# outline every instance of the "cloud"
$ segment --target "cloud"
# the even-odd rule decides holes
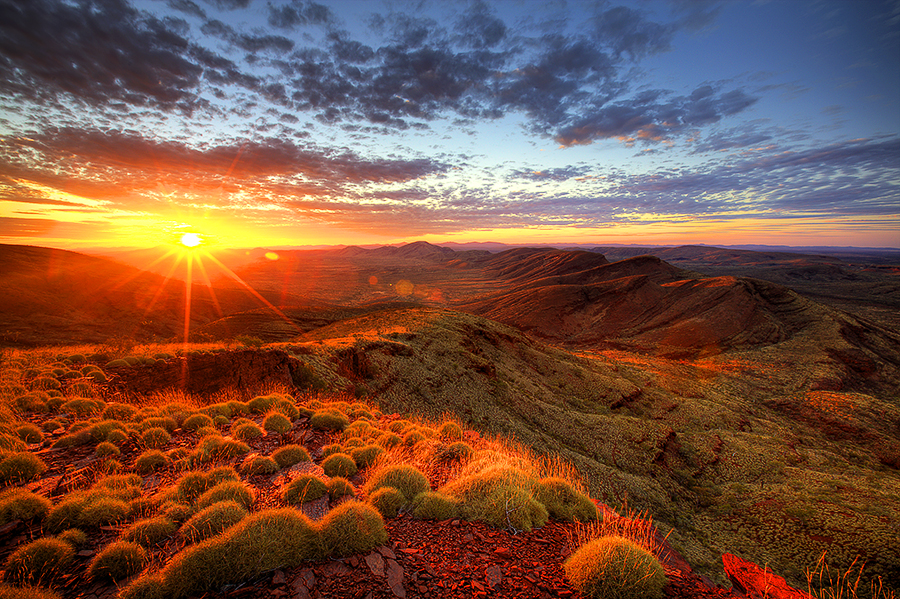
[[[53,229],[58,221],[47,219],[4,217],[0,217],[0,237],[32,237],[45,235]]]
[[[247,8],[250,4],[252,0],[203,0],[208,4],[212,5],[222,10],[235,10],[243,8]]]
[[[299,26],[308,25],[323,25],[333,22],[335,18],[331,10],[327,6],[314,2],[293,0],[288,4],[279,6],[269,3],[267,7],[269,13],[268,22],[271,26],[283,29],[293,29]]]
[[[106,105],[112,102],[124,102],[131,105],[189,110],[194,101],[202,69],[185,57],[190,42],[175,31],[181,26],[176,21],[159,19],[136,10],[123,0],[110,0],[100,3],[72,5],[54,0],[32,0],[28,2],[0,4],[0,91],[35,102],[73,96],[94,105]]]
[[[0,178],[28,181],[86,197],[114,200],[118,197],[147,193],[157,194],[160,189],[205,191],[219,189],[231,192],[251,190],[267,197],[282,194],[315,193],[338,193],[349,185],[403,182],[447,171],[447,165],[427,159],[366,159],[348,151],[337,152],[298,146],[286,140],[273,138],[198,147],[175,141],[161,141],[132,132],[103,132],[95,130],[62,129],[18,138],[5,138],[0,146]]]
[[[638,140],[648,143],[670,140],[673,136],[687,132],[694,128],[718,122],[722,117],[733,115],[753,105],[758,100],[739,89],[722,93],[707,85],[696,88],[689,96],[669,97],[667,92],[658,91],[644,92],[631,99],[600,107],[558,131],[555,138],[560,145],[567,146],[589,144],[598,139],[618,138],[630,143]]]
[[[201,7],[191,0],[168,0],[167,5],[171,8],[189,15],[195,16],[205,20],[207,18],[206,13]]]
[[[201,28],[202,33],[220,38],[241,49],[253,53],[263,51],[286,53],[291,51],[294,46],[294,42],[284,36],[264,35],[251,35],[239,33],[232,27],[218,20],[209,20]]]

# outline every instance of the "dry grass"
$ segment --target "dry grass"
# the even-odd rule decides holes
[[[863,572],[865,564],[857,559],[844,571],[834,571],[828,566],[825,552],[814,566],[806,570],[807,588],[809,594],[816,599],[897,599],[897,594],[884,586],[883,580],[880,576],[868,581],[868,585],[864,581]]]

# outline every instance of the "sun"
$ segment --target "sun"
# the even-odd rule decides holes
[[[202,240],[198,234],[194,233],[184,233],[180,239],[180,243],[184,246],[188,248],[192,248],[196,247],[201,244]]]

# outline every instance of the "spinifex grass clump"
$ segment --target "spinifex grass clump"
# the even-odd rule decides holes
[[[360,470],[372,466],[379,457],[384,454],[385,450],[380,445],[365,445],[351,450],[350,454]]]
[[[255,497],[252,489],[242,482],[233,480],[227,480],[217,484],[206,491],[197,499],[196,504],[200,510],[220,501],[231,500],[239,504],[247,510],[251,508]]]
[[[215,503],[193,515],[182,525],[180,532],[187,541],[194,543],[210,538],[223,532],[246,517],[248,513],[243,507],[234,501],[227,500]]]
[[[239,583],[275,569],[300,565],[305,560],[323,557],[321,538],[315,527],[306,516],[291,507],[261,511],[247,517],[221,534],[186,549],[175,556],[157,575],[139,579],[122,592],[119,599],[134,599],[152,597],[175,599],[197,595],[231,584]]]
[[[257,424],[251,421],[246,421],[232,428],[232,434],[235,438],[245,442],[248,442],[263,436],[264,432]]]
[[[176,484],[174,491],[178,499],[183,502],[188,504],[196,502],[199,497],[205,492],[220,483],[228,481],[239,481],[239,475],[232,467],[221,467],[206,471],[193,471],[186,474],[180,478]]]
[[[72,492],[51,509],[46,518],[45,528],[53,532],[57,532],[74,527],[93,528],[125,521],[130,517],[131,508],[128,502],[141,494],[142,479],[135,475],[113,475],[98,480],[89,490]]]
[[[315,411],[310,418],[310,426],[316,429],[330,431],[342,431],[349,425],[349,419],[344,413],[332,408]]]
[[[102,549],[92,560],[88,568],[88,575],[94,580],[109,580],[116,584],[133,576],[142,570],[147,560],[146,550],[139,544],[127,541],[115,541]]]
[[[47,467],[42,460],[33,454],[28,452],[16,452],[3,458],[0,462],[0,484],[11,484],[19,482],[26,482],[32,480],[45,471]]]
[[[249,475],[260,475],[273,474],[279,470],[279,466],[275,460],[268,456],[256,455],[245,460],[242,466],[242,473]]]
[[[534,488],[534,497],[545,506],[550,516],[558,520],[584,522],[596,519],[599,515],[596,505],[584,494],[574,488],[571,483],[560,477],[547,477],[538,481]]]
[[[459,504],[455,499],[438,492],[429,491],[419,494],[413,501],[413,506],[412,515],[416,518],[431,520],[445,520],[457,517],[459,510]]]
[[[545,507],[533,497],[532,489],[537,481],[524,470],[501,463],[493,465],[489,462],[485,462],[463,472],[459,478],[444,485],[439,491],[459,501],[461,515],[469,521],[483,521],[496,528],[520,531],[527,531],[544,525],[549,517]]]
[[[5,563],[5,580],[17,584],[34,584],[47,585],[53,582],[59,575],[73,560],[75,552],[71,545],[61,540],[50,537],[44,537],[30,542],[20,547],[9,556]]]
[[[326,494],[327,490],[326,482],[318,477],[311,475],[301,475],[290,482],[286,487],[283,496],[285,502],[292,505],[297,505],[316,500],[322,497]]]
[[[12,487],[0,493],[0,525],[16,520],[28,520],[44,518],[52,506],[51,502],[45,497],[19,487]]]
[[[663,588],[666,583],[666,576],[662,566],[654,555],[633,541],[620,536],[605,536],[590,541],[577,549],[564,565],[566,574],[572,584],[581,594],[592,599],[617,599],[628,597],[643,599],[659,599],[663,597]]]
[[[332,502],[344,497],[355,497],[357,493],[356,487],[346,479],[342,477],[331,477],[326,485],[327,491]]]
[[[326,552],[330,555],[348,555],[369,551],[385,543],[388,537],[381,514],[370,505],[356,501],[346,501],[330,511],[323,519],[320,525],[321,533]]]
[[[135,471],[144,476],[149,474],[167,465],[169,461],[167,456],[161,451],[154,449],[149,449],[138,456],[134,464]]]
[[[213,419],[205,414],[195,413],[184,420],[181,425],[182,429],[188,432],[195,432],[204,427],[212,427],[214,424]]]
[[[410,503],[419,494],[431,490],[430,484],[424,474],[414,466],[406,464],[391,464],[380,467],[373,472],[366,485],[365,489],[367,493],[372,494],[377,490],[386,487],[396,488],[403,496],[406,503]]]
[[[38,427],[33,424],[27,423],[17,427],[14,432],[20,439],[26,443],[32,444],[41,442],[43,438],[43,435]]]
[[[280,412],[270,412],[263,421],[263,428],[267,431],[283,434],[291,430],[293,426],[290,419]]]
[[[229,459],[249,452],[250,448],[243,442],[233,439],[227,439],[216,433],[204,436],[198,443],[195,454],[197,463],[206,463],[221,460]]]
[[[155,517],[137,521],[122,533],[121,540],[136,543],[144,547],[149,548],[161,543],[170,537],[176,532],[177,528],[176,524],[170,519],[164,516]]]
[[[395,518],[399,512],[408,502],[404,495],[397,489],[393,487],[387,486],[375,490],[368,496],[368,502],[380,512],[384,518]]]
[[[145,430],[141,435],[141,443],[147,448],[160,450],[166,447],[171,440],[171,436],[167,430],[161,427],[152,427]]]
[[[352,476],[357,473],[357,467],[351,456],[343,453],[336,453],[331,455],[322,461],[321,466],[327,476],[334,476],[347,477]]]
[[[287,468],[299,463],[310,461],[310,456],[304,447],[294,444],[289,444],[281,447],[271,454],[272,460],[273,458],[280,468]]]

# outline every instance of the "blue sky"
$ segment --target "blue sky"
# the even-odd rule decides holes
[[[416,240],[527,243],[673,243],[900,246],[900,2],[851,0],[560,2],[463,2],[220,0],[0,0],[0,241],[65,247],[154,245],[193,230],[209,244],[244,246],[385,243]]]

